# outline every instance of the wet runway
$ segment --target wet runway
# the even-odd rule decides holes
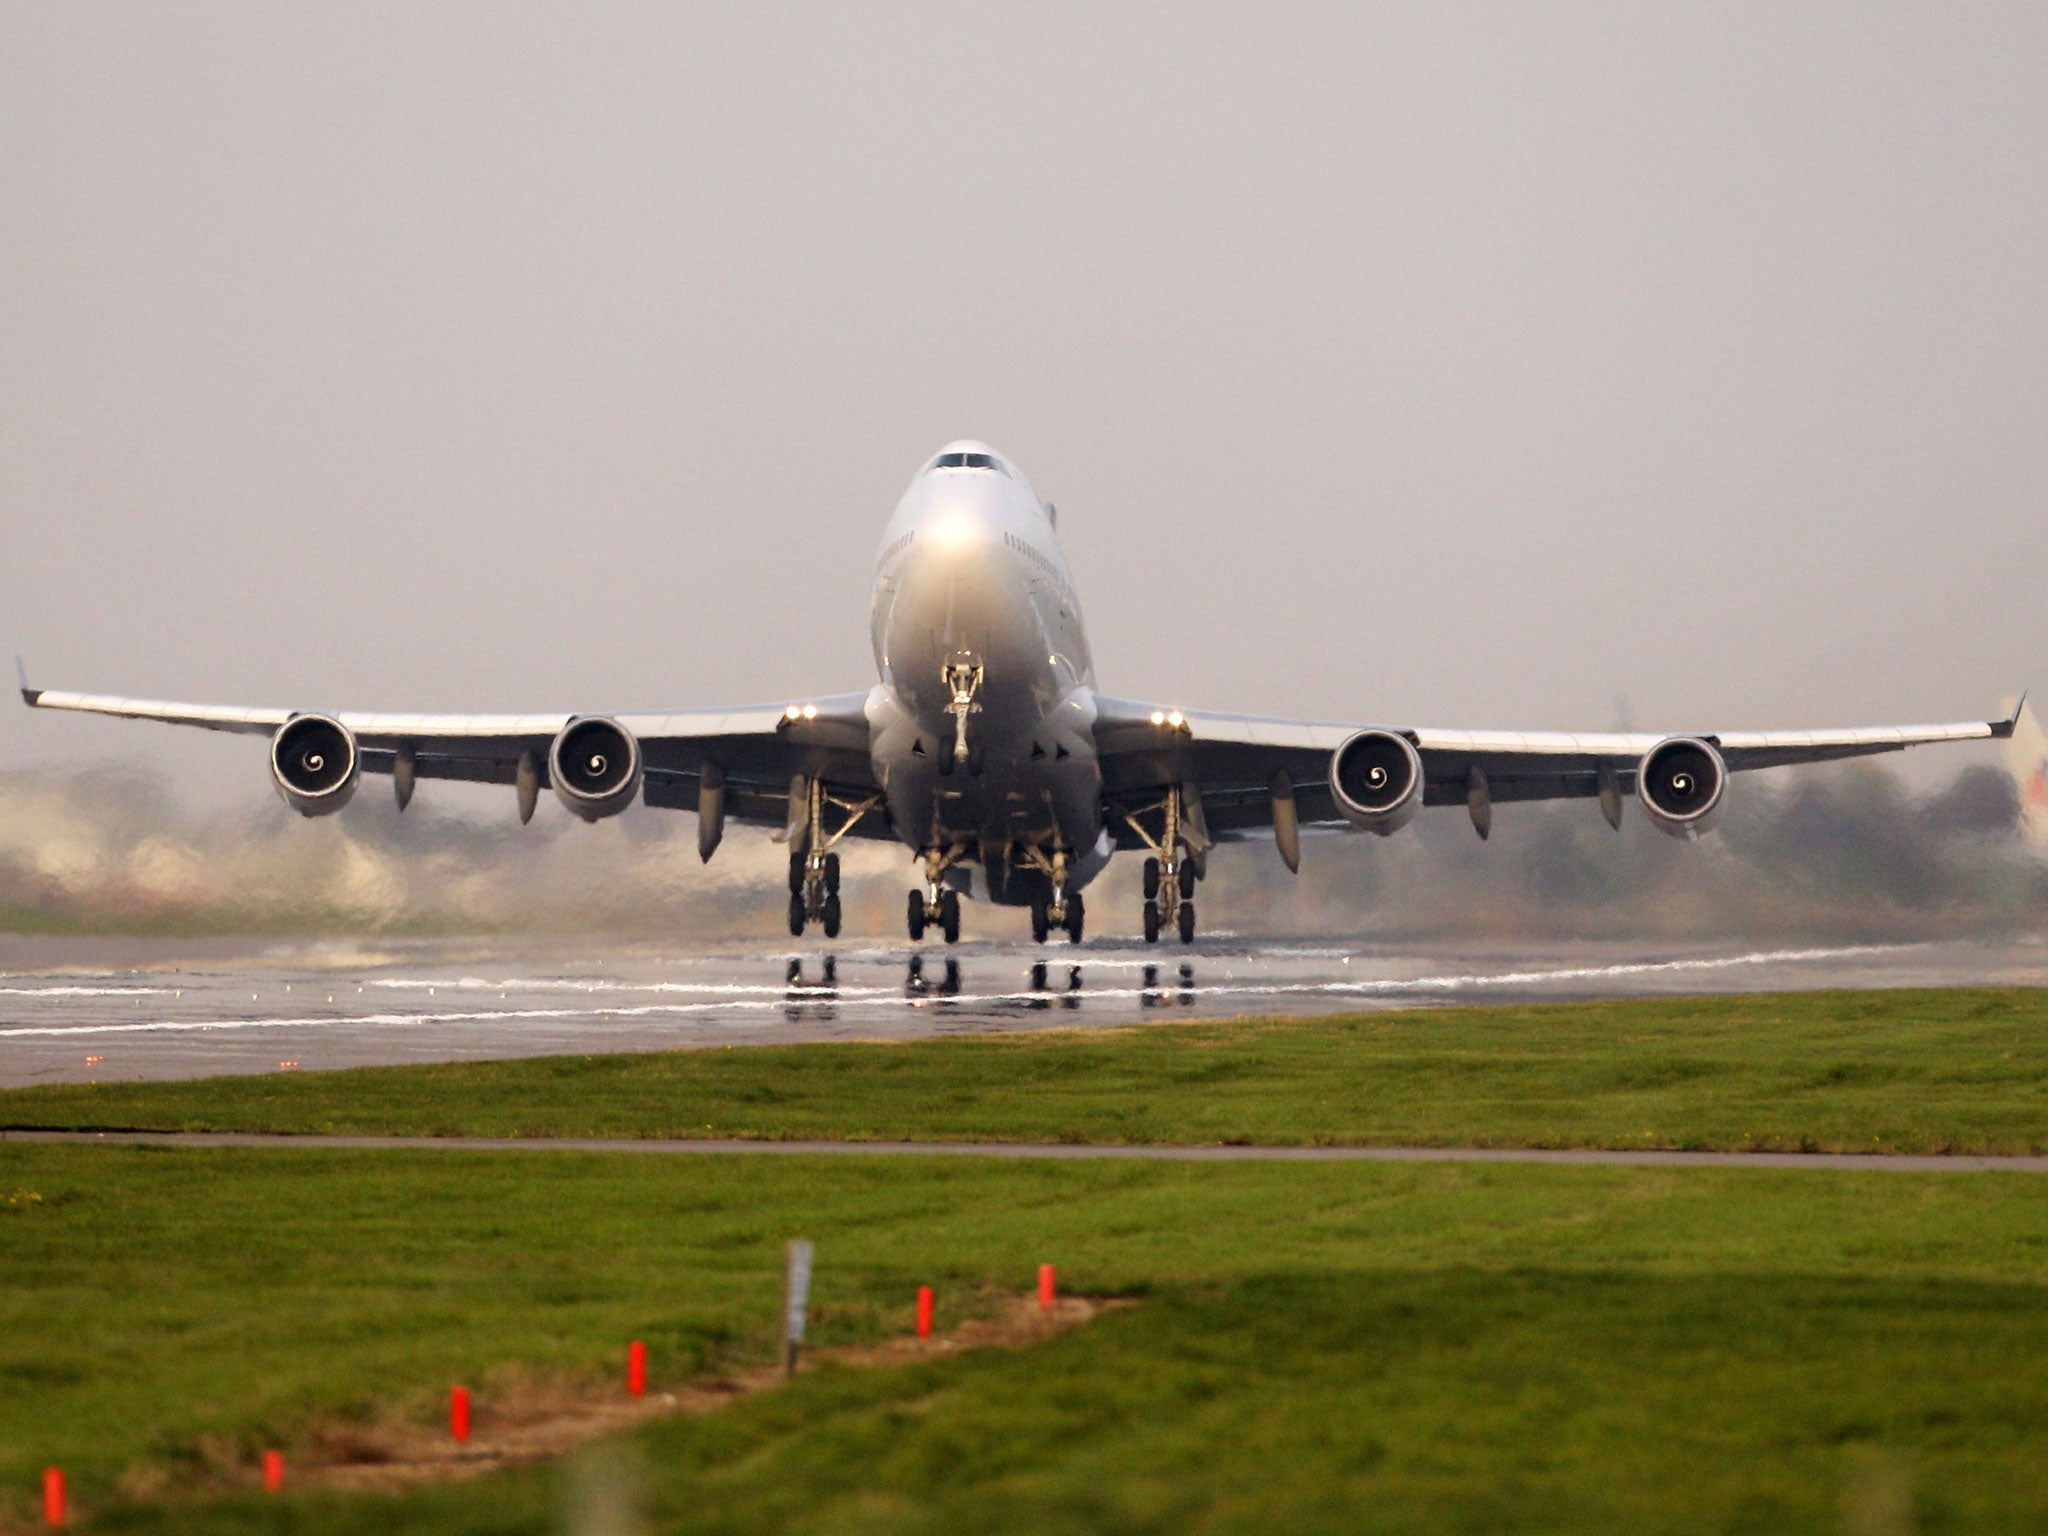
[[[1433,949],[1314,940],[1240,940],[1224,933],[1186,949],[1105,939],[1078,947],[976,942],[945,946],[726,944],[695,952],[524,950],[468,945],[321,948],[179,964],[12,969],[0,976],[0,1087],[43,1082],[183,1077],[366,1065],[826,1040],[895,1038],[1182,1018],[1849,987],[2048,984],[2048,943],[1655,948],[1640,943]]]

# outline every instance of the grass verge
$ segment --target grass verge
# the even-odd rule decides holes
[[[1839,1530],[1845,1505],[1911,1503],[1924,1530],[2036,1530],[2047,1518],[2048,1207],[2033,1176],[1451,1165],[1172,1165],[905,1160],[277,1152],[8,1145],[0,1161],[0,1478],[21,1524],[41,1465],[66,1464],[96,1529],[147,1533],[556,1531],[579,1479],[549,1467],[391,1497],[311,1493],[215,1496],[269,1444],[291,1446],[338,1416],[437,1416],[449,1381],[477,1384],[480,1411],[521,1376],[615,1377],[626,1338],[649,1340],[658,1385],[771,1354],[784,1239],[818,1242],[817,1333],[850,1344],[908,1329],[916,1284],[939,1286],[942,1327],[1056,1261],[1074,1289],[1148,1299],[1034,1351],[861,1371],[827,1370],[709,1417],[646,1426],[618,1448],[611,1479],[660,1531]]]
[[[510,1061],[177,1082],[58,1085],[0,1092],[0,1126],[479,1135],[1018,1140],[1137,1143],[1365,1144],[2007,1153],[2048,1151],[2048,990],[1981,989],[1819,993],[1396,1012],[930,1039],[904,1043],[807,1045]]]

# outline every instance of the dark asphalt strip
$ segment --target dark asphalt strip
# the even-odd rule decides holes
[[[1171,1161],[1428,1162],[1528,1163],[1678,1167],[1720,1167],[1907,1172],[2008,1171],[2048,1174],[2048,1156],[1929,1155],[1762,1152],[1754,1153],[1501,1148],[1196,1145],[1099,1145],[1062,1143],[712,1140],[706,1139],[422,1137],[118,1131],[0,1130],[0,1141],[22,1143],[337,1150],[398,1150],[753,1155],[959,1156],[1049,1159],[1130,1159]]]

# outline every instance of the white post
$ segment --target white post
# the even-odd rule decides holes
[[[788,1244],[787,1255],[784,1353],[783,1365],[785,1378],[795,1375],[799,1353],[805,1337],[808,1301],[813,1261],[813,1244],[806,1240],[793,1240]]]

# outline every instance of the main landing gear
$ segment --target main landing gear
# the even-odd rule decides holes
[[[925,854],[927,880],[923,890],[914,889],[908,894],[907,927],[911,941],[922,941],[929,926],[938,926],[947,944],[957,943],[960,935],[960,900],[958,891],[942,883],[943,874],[964,854],[964,845],[956,844],[948,849],[928,849]]]
[[[1184,829],[1183,793],[1179,785],[1169,786],[1156,809],[1162,820],[1161,833],[1156,839],[1134,813],[1124,817],[1155,855],[1147,858],[1143,870],[1143,934],[1146,943],[1157,943],[1163,931],[1176,932],[1182,944],[1192,944],[1196,931],[1196,913],[1193,897],[1200,875]]]
[[[1032,937],[1036,943],[1045,943],[1053,929],[1063,930],[1072,944],[1082,943],[1085,920],[1085,906],[1081,892],[1068,889],[1068,852],[1062,848],[1055,848],[1050,855],[1035,846],[1026,846],[1021,851],[1026,862],[1045,875],[1050,887],[1050,895],[1033,895],[1030,904]]]
[[[792,786],[792,849],[789,861],[789,932],[799,938],[811,921],[819,922],[827,939],[837,937],[841,928],[840,857],[833,847],[851,832],[861,819],[882,802],[879,794],[857,802],[832,795],[817,779],[801,779]],[[839,810],[844,817],[838,829],[827,836],[824,827],[827,806]]]

